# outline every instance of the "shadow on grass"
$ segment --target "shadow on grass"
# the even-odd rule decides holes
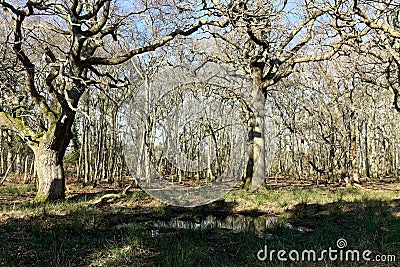
[[[181,215],[191,216],[208,214],[225,215],[234,209],[234,204],[221,200],[206,206],[190,209],[176,208],[168,206],[157,209],[140,208],[132,209],[127,208],[97,207],[78,205],[70,207],[65,215],[56,215],[46,211],[39,215],[18,218],[12,217],[0,221],[1,248],[0,253],[0,266],[398,266],[400,259],[398,248],[400,244],[400,199],[388,202],[375,200],[368,200],[360,202],[350,202],[340,201],[323,205],[314,205],[300,204],[289,210],[284,219],[296,226],[305,226],[313,230],[309,232],[298,231],[294,228],[288,228],[283,224],[271,229],[266,237],[261,238],[250,232],[236,233],[223,229],[191,230],[183,230],[168,228],[155,229],[147,223],[156,218],[165,218]],[[339,238],[346,239],[348,249],[371,250],[374,254],[391,254],[396,256],[397,262],[380,263],[331,261],[326,256],[323,261],[279,262],[275,256],[273,261],[259,261],[256,256],[258,251],[266,246],[271,250],[315,250],[319,252],[330,247],[337,248],[336,243]],[[134,227],[118,229],[117,224],[132,222]],[[248,215],[254,216],[259,215],[254,211]]]

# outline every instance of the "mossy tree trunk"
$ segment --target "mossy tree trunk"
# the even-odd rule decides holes
[[[35,200],[39,202],[62,199],[65,197],[65,176],[63,164],[63,158],[66,150],[72,137],[72,132],[71,130],[75,116],[75,112],[67,108],[53,126],[52,125],[39,141],[39,145],[37,147],[33,148],[35,156],[35,167],[37,171],[38,183],[38,188]]]
[[[72,132],[71,130],[75,116],[75,111],[71,110],[68,106],[64,106],[60,112],[55,114],[47,131],[43,133],[36,133],[20,119],[14,118],[5,112],[0,111],[0,124],[16,132],[26,141],[27,145],[31,148],[35,155],[35,168],[37,173],[38,183],[38,188],[36,201],[41,202],[49,200],[55,200],[64,198],[65,194],[65,179],[63,165],[63,158],[66,150],[72,137]]]

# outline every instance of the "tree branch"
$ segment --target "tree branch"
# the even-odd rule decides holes
[[[395,38],[400,38],[400,32],[390,27],[374,21],[370,18],[368,16],[365,12],[361,10],[359,6],[355,5],[355,8],[354,8],[357,14],[362,18],[364,23],[372,29],[380,30],[386,33]]]
[[[45,116],[51,121],[55,121],[57,116],[56,112],[52,110],[46,102],[44,97],[40,95],[35,86],[35,67],[34,65],[26,54],[22,47],[23,38],[22,29],[22,25],[25,18],[34,12],[30,8],[28,12],[18,9],[7,3],[1,0],[0,5],[12,11],[16,16],[14,27],[14,43],[13,48],[16,54],[18,59],[23,65],[27,75],[26,82],[26,87],[33,100]],[[28,1],[28,7],[34,4]]]
[[[22,139],[26,140],[29,146],[32,147],[37,146],[39,142],[37,140],[37,135],[28,125],[27,126],[23,120],[16,118],[14,118],[9,114],[4,111],[0,111],[0,126],[2,126],[8,129],[9,130],[16,132]]]
[[[178,36],[188,36],[192,34],[205,25],[208,25],[220,27],[224,27],[228,25],[228,21],[221,22],[213,21],[200,21],[195,24],[190,28],[186,30],[181,30],[179,29],[174,31],[167,35],[159,41],[149,45],[134,49],[127,53],[121,56],[109,58],[101,57],[90,57],[82,61],[82,65],[86,67],[94,65],[116,65],[121,64],[127,61],[134,56],[148,52],[154,51],[158,48],[163,46],[171,41]]]

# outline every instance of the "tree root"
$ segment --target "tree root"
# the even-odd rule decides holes
[[[90,206],[99,205],[107,203],[111,203],[123,198],[126,197],[126,194],[128,190],[132,187],[132,185],[128,185],[121,193],[116,194],[114,193],[104,195],[98,199],[95,200],[90,202],[89,204]]]

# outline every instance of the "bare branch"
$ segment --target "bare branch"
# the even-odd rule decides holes
[[[207,21],[200,21],[192,26],[192,27],[186,30],[181,30],[179,29],[172,32],[164,37],[160,40],[149,45],[134,49],[127,53],[121,56],[109,58],[101,57],[91,57],[86,59],[82,61],[82,66],[103,65],[116,65],[121,64],[127,61],[134,56],[148,52],[154,51],[158,48],[164,46],[178,36],[188,36],[199,30],[202,26],[206,25],[210,25],[220,27],[224,27],[228,25],[229,21],[219,22],[215,21],[211,21],[205,20]]]

